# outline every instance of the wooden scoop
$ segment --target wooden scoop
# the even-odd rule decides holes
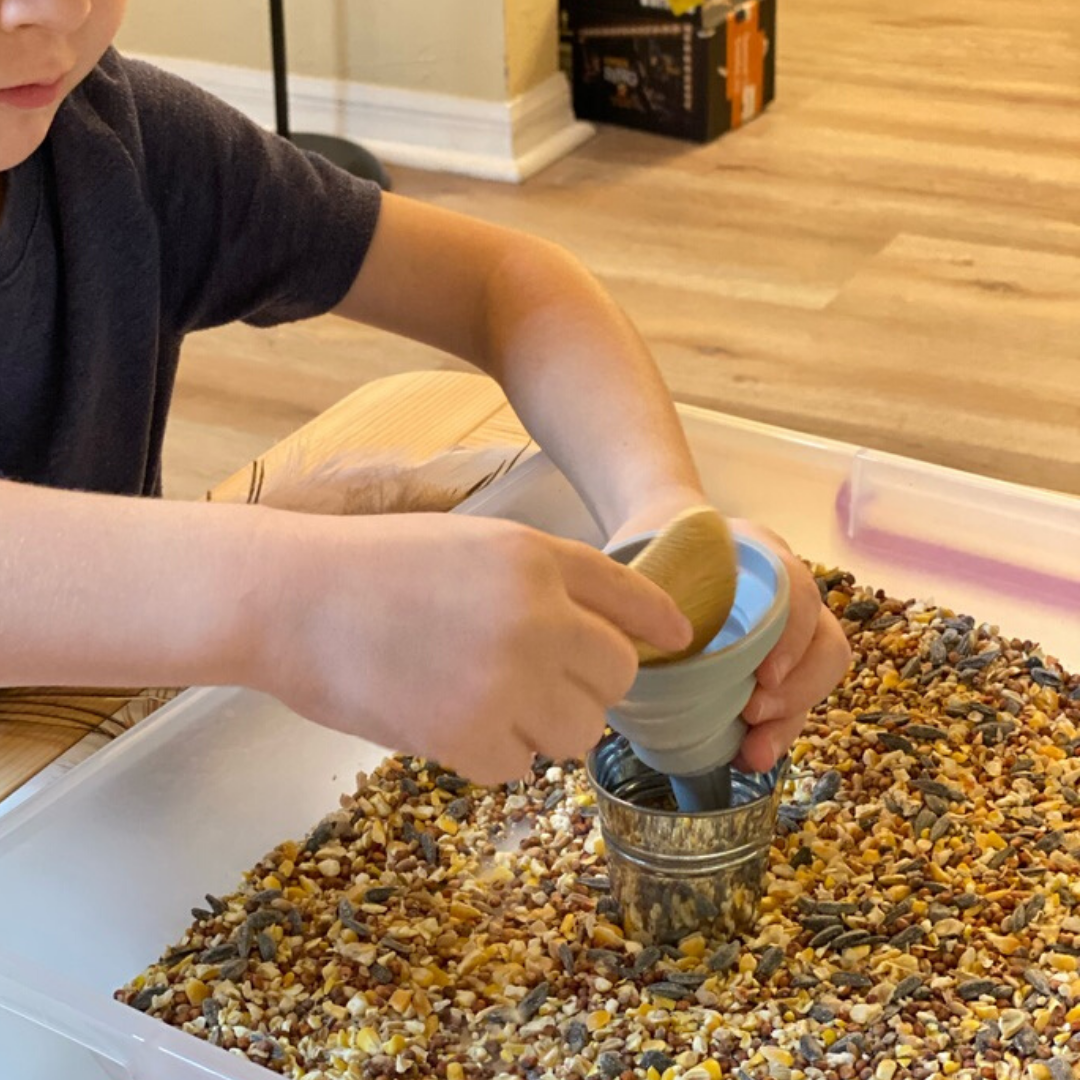
[[[734,601],[737,576],[737,553],[735,543],[724,518],[711,506],[699,506],[682,512],[654,537],[629,565],[667,592],[694,626],[694,636],[690,645],[679,653],[663,653],[643,642],[636,643],[641,664],[667,663],[694,655],[704,649],[717,635],[727,619]]]

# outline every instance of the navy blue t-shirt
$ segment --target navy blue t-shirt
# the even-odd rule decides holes
[[[380,190],[260,129],[229,106],[183,81],[111,51],[62,106],[45,143],[29,160],[10,171],[0,227],[0,476],[49,486],[137,495],[160,494],[162,442],[182,339],[187,332],[239,320],[263,327],[325,313],[343,298],[360,269],[377,222]]]

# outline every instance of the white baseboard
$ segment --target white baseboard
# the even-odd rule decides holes
[[[509,182],[521,182],[581,145],[595,133],[592,125],[575,120],[567,79],[559,72],[517,98],[504,103],[304,76],[289,77],[290,122],[293,130],[340,136],[356,141],[388,163]],[[138,57],[190,81],[229,103],[263,126],[272,127],[274,118],[272,77],[268,71],[169,57],[142,55]]]

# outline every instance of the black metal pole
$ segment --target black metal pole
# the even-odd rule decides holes
[[[283,0],[270,0],[270,16],[277,133],[285,139],[291,138],[289,123],[286,46],[283,4]]]
[[[304,150],[320,154],[339,167],[360,178],[372,180],[386,190],[391,188],[390,179],[382,165],[369,151],[347,140],[335,136],[292,132],[290,128],[287,76],[286,36],[283,0],[269,0],[277,134]]]

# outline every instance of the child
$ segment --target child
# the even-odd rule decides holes
[[[469,360],[499,380],[525,424],[580,491],[609,535],[625,536],[660,525],[704,496],[669,397],[648,351],[613,301],[573,257],[548,243],[380,192],[258,128],[198,89],[112,51],[125,0],[0,0],[0,475],[0,685],[244,685],[270,692],[312,720],[455,766],[480,783],[522,775],[536,751],[560,758],[583,754],[602,732],[605,707],[621,699],[636,674],[633,635],[670,650],[689,639],[687,623],[660,590],[591,549],[506,522],[420,514],[345,519],[247,507],[128,498],[159,495],[161,443],[180,345],[187,332],[239,319],[266,326],[328,311],[415,338]],[[741,764],[767,769],[796,736],[808,709],[833,687],[847,665],[847,645],[806,571],[774,537],[792,579],[792,613],[786,634],[760,671]]]

